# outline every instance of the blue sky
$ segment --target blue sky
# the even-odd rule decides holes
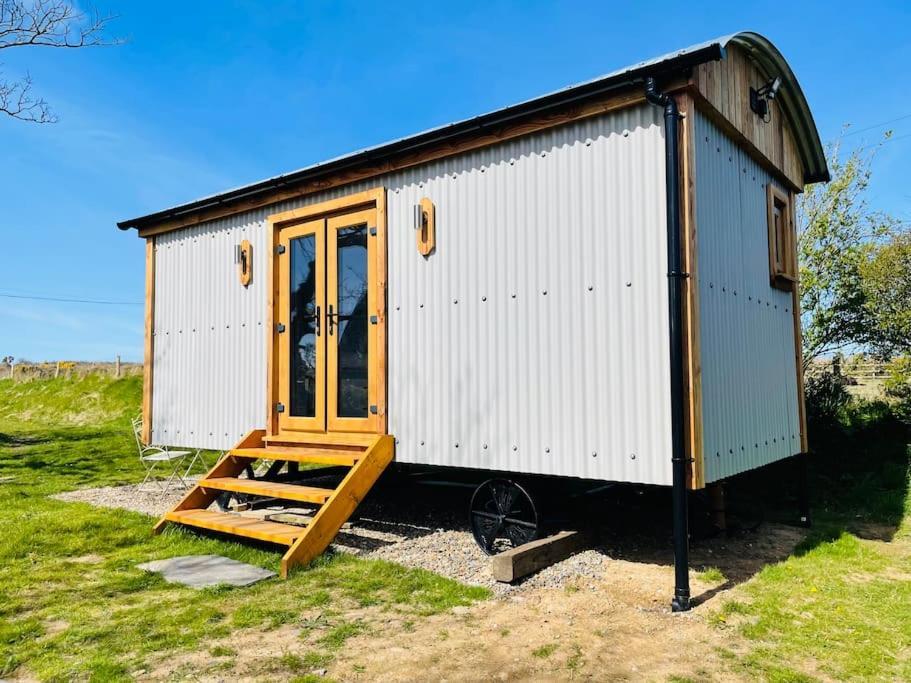
[[[79,51],[7,50],[1,67],[9,76],[29,69],[36,90],[52,104],[61,122],[43,127],[0,118],[0,235],[3,241],[0,293],[139,302],[143,295],[143,244],[134,234],[117,231],[115,222],[293,169],[343,153],[519,101],[678,48],[745,28],[765,34],[782,50],[804,88],[824,140],[833,139],[847,122],[859,129],[903,116],[904,120],[844,139],[847,145],[876,141],[886,127],[894,128],[896,139],[884,146],[876,161],[871,199],[876,206],[911,221],[911,192],[905,159],[911,150],[911,4],[906,2],[790,3],[786,7],[760,3],[468,2],[464,3],[244,2],[125,2],[98,0],[99,10],[119,15],[110,32],[126,41],[122,46]],[[0,354],[33,359],[141,359],[143,307],[61,303],[0,297]]]

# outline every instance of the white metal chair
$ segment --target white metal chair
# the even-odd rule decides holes
[[[197,463],[201,464],[203,476],[211,467],[202,454],[202,449],[197,449],[192,452],[192,456],[186,469],[183,474],[183,479],[188,479],[192,472],[193,468]],[[220,459],[220,455],[216,460],[216,462]]]
[[[167,491],[177,481],[179,486],[186,488],[188,484],[185,479],[186,474],[181,473],[183,461],[194,452],[187,450],[170,450],[165,447],[144,444],[142,440],[143,422],[139,416],[131,421],[139,453],[139,458],[146,470],[145,477],[138,487],[138,491],[148,491],[152,490]],[[163,470],[167,478],[160,478],[156,475]]]

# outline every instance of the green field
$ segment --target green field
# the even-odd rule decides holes
[[[50,499],[49,494],[85,487],[138,482],[142,475],[128,421],[138,409],[141,379],[82,378],[0,383],[0,676],[46,680],[109,680],[159,677],[160,662],[201,653],[205,655],[166,675],[239,676],[305,680],[333,664],[349,637],[370,637],[377,627],[408,630],[425,617],[490,597],[488,591],[387,562],[336,555],[321,558],[310,569],[296,571],[288,582],[268,581],[243,590],[195,590],[166,584],[159,576],[136,569],[136,563],[183,554],[215,553],[274,569],[278,555],[248,546],[198,537],[177,528],[153,537],[148,516]],[[702,672],[706,678],[723,681],[729,676],[765,680],[911,680],[911,504],[906,431],[881,404],[858,404],[819,434],[813,465],[815,527],[789,559],[772,565],[695,613],[723,635],[723,671]],[[243,648],[293,626],[295,647],[250,665],[243,660]],[[785,518],[794,511],[774,472],[750,480],[754,493]],[[542,665],[550,659],[544,647],[527,656]],[[597,679],[597,672],[582,669],[577,674]]]
[[[137,482],[142,474],[128,419],[137,412],[141,388],[139,377],[119,380],[90,376],[70,380],[40,380],[18,384],[0,380],[0,478],[7,478],[0,488],[0,678],[26,674],[46,680],[115,680],[143,676],[162,654],[203,648],[237,630],[266,631],[288,624],[305,627],[304,654],[278,657],[269,664],[269,675],[277,679],[292,677],[329,663],[345,639],[368,628],[376,614],[409,620],[488,597],[487,590],[467,587],[425,571],[407,569],[391,563],[339,555],[319,560],[311,570],[296,572],[288,582],[268,581],[242,591],[218,590],[199,591],[167,584],[157,575],[137,570],[136,563],[178,555],[214,553],[274,569],[278,555],[233,543],[202,539],[177,529],[152,537],[148,516],[49,499],[48,494],[83,487]],[[231,648],[224,647],[206,660],[211,675],[232,663]]]

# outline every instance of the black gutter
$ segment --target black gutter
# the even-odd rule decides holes
[[[690,606],[688,527],[688,498],[686,464],[685,429],[682,281],[688,274],[683,272],[681,260],[681,241],[679,191],[680,186],[678,152],[678,124],[681,117],[675,99],[658,90],[655,77],[648,77],[644,83],[647,102],[664,108],[665,132],[667,229],[668,297],[670,364],[673,533],[675,574],[675,589],[671,607],[674,612],[687,611]]]
[[[149,227],[161,222],[210,208],[227,205],[266,194],[281,187],[296,185],[353,168],[384,162],[407,153],[416,153],[437,144],[452,141],[459,137],[486,131],[536,115],[545,115],[582,101],[622,89],[642,86],[646,75],[668,76],[675,73],[684,72],[696,65],[723,58],[724,48],[715,42],[700,49],[685,53],[661,63],[634,68],[611,77],[556,92],[533,100],[357,153],[324,163],[151,214],[116,223],[121,230]]]

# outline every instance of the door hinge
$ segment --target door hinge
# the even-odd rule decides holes
[[[374,315],[371,315],[370,318],[370,323],[374,325],[378,324],[378,316]]]
[[[276,326],[276,332],[281,333],[285,332],[285,325],[279,322]]]
[[[375,227],[371,227],[370,226],[369,231],[370,236],[376,236],[377,234],[377,228]]]
[[[378,411],[378,407],[376,404],[372,404],[369,408],[371,414],[377,415]]]
[[[282,403],[278,403],[275,405],[275,409],[277,413],[283,413],[285,409],[284,405]]]
[[[280,255],[285,253],[286,249],[284,245],[278,245],[276,248],[276,254]]]

